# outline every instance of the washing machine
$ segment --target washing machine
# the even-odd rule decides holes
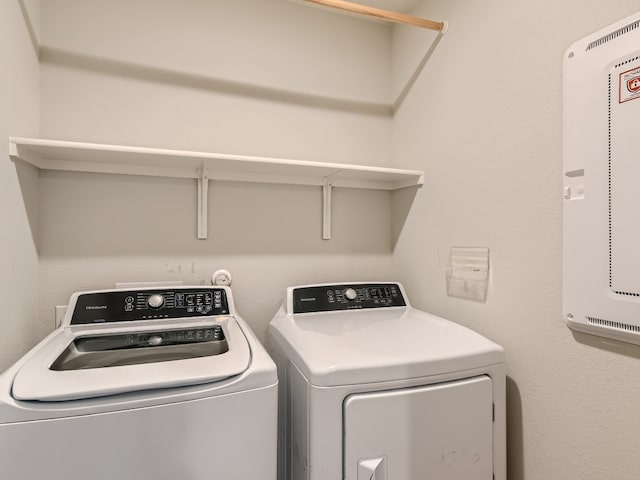
[[[468,328],[411,307],[401,283],[371,282],[289,287],[284,303],[271,322],[268,333],[268,347],[277,365],[280,381],[279,478],[286,480],[494,480],[506,480],[505,395],[505,358],[501,347]]]
[[[0,376],[0,477],[10,480],[114,480],[201,480],[217,478],[228,480],[276,479],[277,379],[275,364],[235,309],[229,287],[198,286],[163,288],[82,292],[72,295],[62,325]]]

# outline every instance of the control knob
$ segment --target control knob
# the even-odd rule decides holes
[[[344,296],[350,301],[355,300],[357,297],[358,296],[356,290],[352,288],[347,288],[344,292]]]
[[[150,307],[155,308],[159,308],[163,305],[165,300],[163,296],[159,294],[153,294],[148,298],[147,302]]]

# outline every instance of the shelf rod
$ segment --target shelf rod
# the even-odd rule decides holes
[[[413,26],[437,31],[441,33],[445,32],[447,28],[447,22],[439,22],[412,16],[372,7],[370,7],[342,0],[304,0],[302,1],[348,12],[394,23],[404,24]]]

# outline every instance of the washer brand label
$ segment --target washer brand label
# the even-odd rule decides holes
[[[640,66],[633,69],[619,74],[619,103],[623,103],[632,100],[640,98]]]
[[[85,306],[86,310],[106,310],[108,306],[104,305],[96,305],[98,306],[88,305],[90,306]]]
[[[302,298],[299,300],[303,302],[316,301],[316,298],[314,297],[304,297],[306,298]]]

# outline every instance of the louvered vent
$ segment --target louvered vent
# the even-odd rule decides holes
[[[623,35],[640,27],[640,19],[634,22],[615,31],[592,42],[587,46],[586,50],[588,51],[600,46]]]
[[[627,332],[640,333],[640,326],[606,320],[593,317],[585,317],[588,321],[588,322],[592,324],[620,330]]]

